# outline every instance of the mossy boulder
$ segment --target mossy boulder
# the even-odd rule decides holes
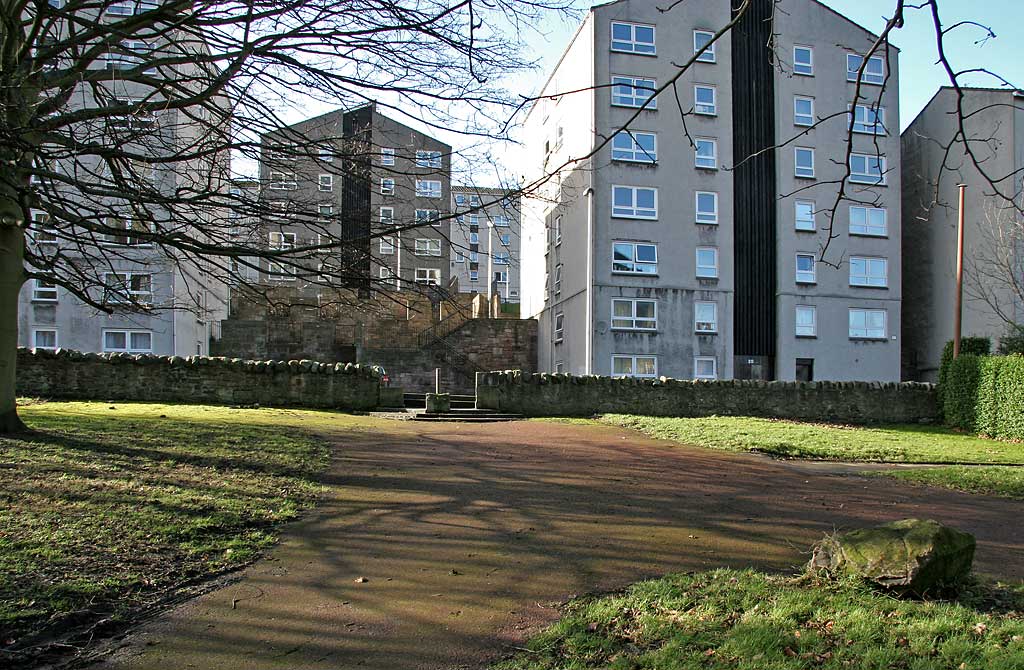
[[[976,546],[975,538],[970,534],[941,524],[932,520],[906,519],[875,527],[828,536],[815,547],[808,568],[813,571],[843,572],[857,575],[881,587],[903,594],[922,595],[957,583],[969,574]]]

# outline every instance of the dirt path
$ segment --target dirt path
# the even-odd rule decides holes
[[[573,595],[616,588],[646,576],[721,566],[787,569],[807,560],[803,553],[823,532],[913,516],[932,517],[975,533],[979,541],[976,566],[980,571],[1018,580],[1024,578],[1024,533],[1020,529],[1021,503],[904,486],[887,480],[808,471],[760,458],[674,446],[616,428],[534,423],[475,425],[382,424],[381,433],[338,439],[326,498],[314,515],[290,527],[272,555],[250,567],[239,582],[179,607],[141,629],[103,667],[109,670],[368,668],[382,670],[478,668],[557,615],[557,603]]]

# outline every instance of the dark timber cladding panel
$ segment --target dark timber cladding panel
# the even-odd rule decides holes
[[[733,103],[734,189],[735,200],[734,219],[735,312],[734,335],[735,356],[775,356],[776,226],[776,183],[774,150],[747,159],[756,152],[775,145],[774,84],[771,53],[767,47],[772,37],[772,0],[752,0],[748,10],[731,32]]]
[[[371,207],[371,173],[373,152],[372,141],[373,107],[369,105],[343,114],[343,133],[345,140],[345,148],[343,152],[344,172],[342,195],[341,234],[343,240],[352,241],[350,245],[345,245],[347,256],[343,262],[353,287],[368,289],[371,270],[370,241]]]

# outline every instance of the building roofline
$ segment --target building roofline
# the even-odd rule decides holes
[[[842,13],[826,4],[821,0],[809,0],[815,4],[816,4],[850,24],[858,28],[877,40],[879,35],[868,29]],[[888,47],[899,53],[901,50],[890,42]]]
[[[532,101],[524,119],[524,123],[529,119],[535,109],[540,98],[539,97],[547,88],[572,47],[579,36],[590,17],[598,7],[602,7],[607,5],[599,5],[590,8],[564,49],[555,65],[551,70],[543,85],[537,93],[537,98]],[[605,4],[614,4],[618,2],[629,1],[627,0],[612,0],[612,2]]]
[[[1007,87],[986,87],[960,86],[960,90],[969,92],[974,91],[1005,93],[1017,98],[1024,98],[1024,91]],[[924,106],[920,109],[913,119],[907,126],[901,134],[901,137],[907,133],[919,119],[924,112],[929,108],[939,95],[945,91],[952,91],[956,90],[954,86],[945,85],[939,87]]]

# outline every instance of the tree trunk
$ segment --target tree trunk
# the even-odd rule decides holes
[[[3,218],[0,222],[0,434],[24,431],[26,428],[18,416],[16,402],[16,369],[18,322],[18,300],[20,291],[25,279],[24,264],[24,230],[14,223],[22,216],[11,217],[5,209]]]

